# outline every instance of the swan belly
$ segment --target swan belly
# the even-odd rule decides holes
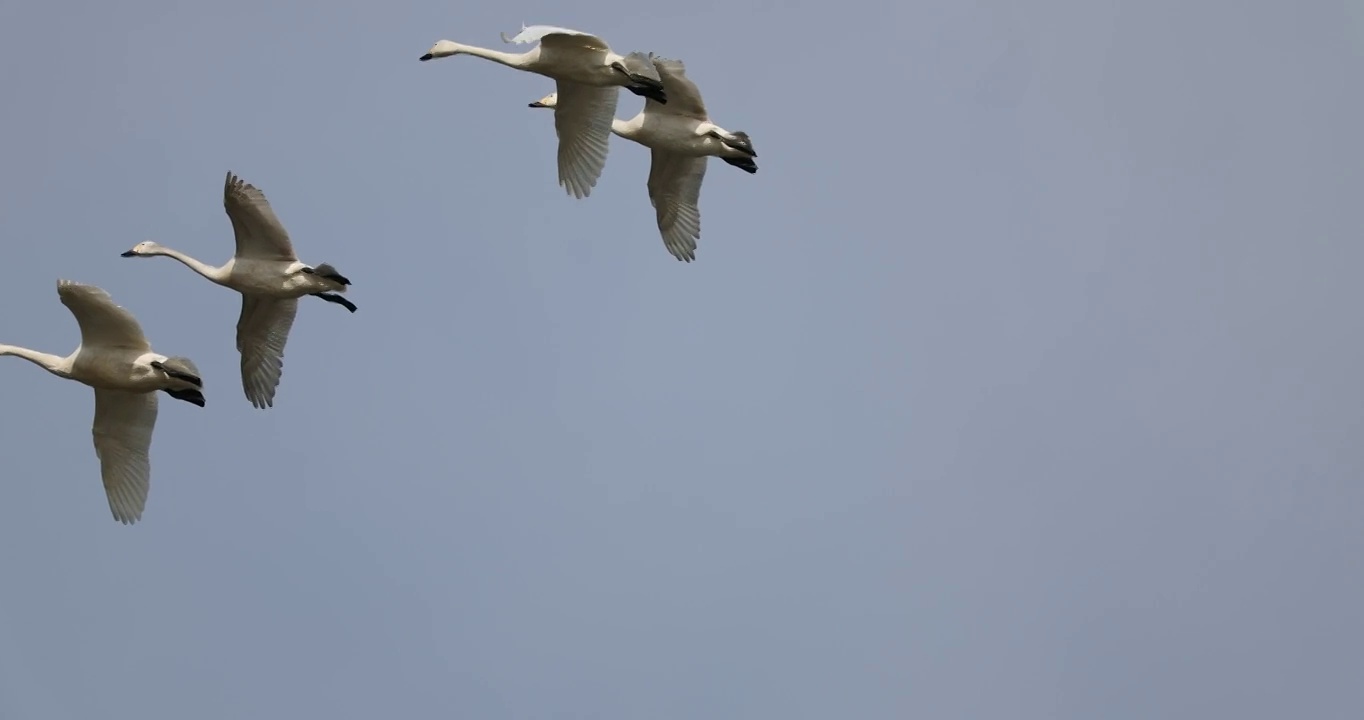
[[[599,87],[622,86],[628,83],[628,78],[611,67],[606,61],[605,52],[586,50],[564,50],[548,51],[542,47],[540,56],[532,69],[536,72],[559,81]]]
[[[72,364],[72,378],[91,387],[106,389],[140,392],[151,392],[159,389],[164,383],[161,377],[150,368],[149,360],[155,356],[147,353],[116,348],[93,348],[81,347]]]
[[[631,139],[648,147],[694,157],[723,155],[726,147],[720,140],[709,135],[698,134],[700,123],[691,119],[668,116],[663,118],[647,119]]]
[[[300,271],[304,264],[294,261],[235,259],[226,284],[233,289],[245,294],[258,295],[273,297],[299,297],[318,290],[309,290],[313,283],[312,277]]]

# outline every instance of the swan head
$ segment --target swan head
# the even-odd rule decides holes
[[[150,256],[158,254],[163,248],[152,241],[145,241],[139,243],[129,250],[121,253],[121,257],[129,257]]]
[[[460,47],[455,43],[448,40],[439,40],[432,46],[429,51],[418,59],[421,61],[428,61],[437,58],[452,56],[458,53]]]
[[[528,104],[530,108],[555,108],[557,105],[557,92],[553,92],[536,101]]]

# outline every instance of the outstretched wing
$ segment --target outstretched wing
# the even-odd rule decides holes
[[[289,333],[296,316],[298,301],[292,298],[281,299],[244,295],[237,330],[237,347],[241,356],[241,373],[244,392],[254,407],[261,409],[271,407],[282,373],[282,360]]]
[[[647,185],[651,202],[656,210],[658,228],[669,252],[677,259],[688,262],[695,260],[695,252],[700,234],[699,196],[707,165],[707,158],[689,156],[653,149],[651,167]]]
[[[58,280],[58,291],[61,302],[72,312],[79,324],[82,338],[81,346],[92,347],[123,348],[142,351],[150,351],[150,345],[135,317],[126,309],[114,303],[109,293],[96,286],[82,284],[67,280]]]
[[[607,43],[600,38],[592,34],[565,28],[546,25],[524,26],[517,35],[510,37],[505,33],[501,33],[502,40],[506,43],[513,44],[526,44],[538,41],[544,44],[587,47],[599,50],[609,50]]]
[[[158,400],[155,392],[138,393],[96,388],[93,440],[110,509],[115,519],[124,524],[133,524],[140,519],[148,497],[150,481],[149,449],[158,412]]]
[[[297,259],[287,232],[275,214],[262,191],[228,171],[224,189],[224,206],[233,226],[236,244],[235,257],[240,258],[293,261]]]
[[[588,197],[603,171],[608,152],[612,123],[619,95],[619,87],[597,87],[559,81],[557,85],[558,98],[554,114],[556,132],[559,140],[557,155],[559,182],[573,196],[580,199]]]
[[[661,104],[651,99],[646,99],[646,110],[650,112],[664,112],[708,122],[708,114],[698,88],[686,75],[684,63],[679,60],[656,57],[651,59],[663,83],[667,104]]]

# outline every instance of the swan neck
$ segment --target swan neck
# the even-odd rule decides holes
[[[216,283],[221,284],[225,282],[226,274],[222,268],[209,265],[174,249],[161,247],[154,254],[165,256],[177,260],[202,276]]]
[[[22,358],[39,366],[51,373],[60,377],[71,378],[71,364],[70,359],[17,346],[0,345],[0,356],[12,356]]]
[[[486,59],[510,67],[520,69],[526,69],[534,60],[533,55],[538,55],[538,47],[530,52],[520,53],[505,52],[469,45],[458,45],[455,54],[465,54]]]
[[[617,118],[613,118],[611,128],[613,133],[624,139],[637,141],[641,133],[643,126],[642,117],[637,117],[629,120],[624,120]]]

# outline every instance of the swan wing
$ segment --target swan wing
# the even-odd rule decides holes
[[[647,185],[651,202],[656,209],[657,223],[666,248],[677,259],[689,262],[695,260],[695,252],[700,234],[699,196],[707,165],[707,158],[683,155],[653,148],[651,167]]]
[[[653,63],[663,83],[667,104],[661,104],[651,99],[646,99],[646,110],[653,112],[664,112],[708,122],[708,114],[698,87],[686,76],[684,63],[679,60],[653,57]]]
[[[61,301],[72,313],[79,324],[84,347],[124,348],[133,350],[150,351],[150,345],[135,317],[126,309],[114,303],[109,293],[99,287],[82,284],[67,280],[58,280],[58,293]]]
[[[224,206],[233,226],[236,245],[235,257],[240,258],[293,261],[297,259],[287,232],[271,207],[263,192],[254,186],[243,181],[232,173],[227,173],[224,190]]]
[[[560,81],[557,85],[558,100],[554,115],[558,145],[557,156],[559,184],[567,189],[568,193],[579,199],[588,197],[603,171],[608,152],[612,124],[619,95],[618,87],[596,87]]]
[[[124,524],[133,524],[139,520],[146,505],[150,482],[149,450],[158,413],[158,400],[155,392],[136,393],[95,387],[95,412],[93,424],[93,442],[101,468],[101,474],[110,509],[115,519]]]
[[[282,374],[282,359],[289,334],[296,316],[298,301],[293,298],[277,298],[243,295],[242,309],[237,328],[237,347],[241,357],[241,369],[243,388],[248,399],[257,409],[272,407],[276,389]]]
[[[592,34],[565,28],[547,25],[523,26],[517,35],[509,37],[505,32],[500,35],[505,43],[514,44],[526,44],[538,41],[544,44],[585,47],[598,50],[609,50],[608,46],[604,40]]]

